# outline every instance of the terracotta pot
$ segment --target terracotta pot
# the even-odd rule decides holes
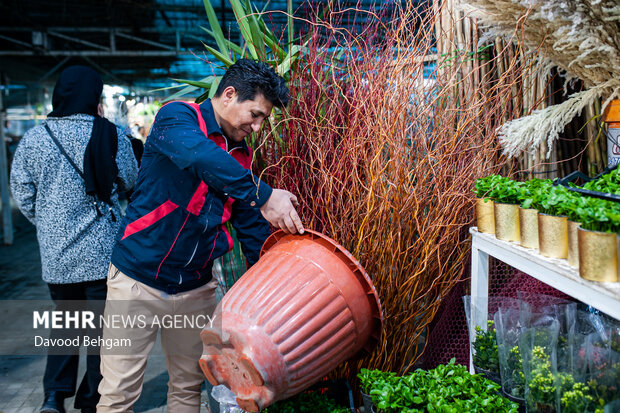
[[[554,258],[566,259],[568,255],[568,221],[566,216],[556,216],[540,213],[538,215],[539,241],[539,252],[544,256]]]
[[[578,230],[580,223],[568,220],[568,235],[568,248],[567,259],[570,266],[577,268],[579,267],[579,260],[578,237]]]
[[[539,249],[538,230],[538,213],[536,209],[526,209],[519,207],[520,241],[521,246],[528,248]]]
[[[476,200],[476,213],[477,227],[479,232],[486,233],[495,234],[494,206],[494,202],[489,199],[485,203],[484,199],[478,198]]]
[[[587,230],[579,227],[578,232],[579,258],[579,272],[581,277],[590,281],[609,282],[618,282],[618,243],[616,234]]]
[[[515,204],[494,203],[494,205],[495,229],[495,235],[499,240],[520,242],[519,206]]]
[[[352,255],[330,238],[308,229],[304,235],[288,235],[281,231],[272,234],[264,244],[260,260],[246,272],[224,297],[215,313],[219,327],[209,328],[202,331],[203,353],[199,363],[206,377],[213,385],[224,384],[236,394],[238,404],[245,411],[256,412],[278,400],[293,396],[319,380],[341,363],[353,356],[370,352],[378,341],[382,324],[382,316],[379,298],[369,277]]]

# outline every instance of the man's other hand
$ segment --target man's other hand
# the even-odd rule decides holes
[[[298,233],[303,234],[304,230],[301,220],[295,208],[299,206],[297,197],[288,191],[274,188],[272,193],[265,204],[260,209],[261,213],[268,222],[275,227],[292,234]]]

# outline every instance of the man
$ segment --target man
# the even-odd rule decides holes
[[[244,139],[253,132],[258,132],[274,106],[285,107],[290,97],[284,80],[264,63],[242,59],[229,68],[220,83],[214,98],[197,105],[174,102],[164,106],[158,113],[146,143],[137,184],[113,252],[108,277],[107,315],[116,312],[147,315],[147,327],[120,331],[104,327],[104,338],[131,338],[132,354],[102,354],[102,373],[104,378],[99,388],[102,395],[97,412],[130,412],[141,391],[146,360],[159,331],[151,322],[159,315],[189,315],[212,314],[216,304],[211,271],[213,260],[232,248],[232,240],[224,224],[230,220],[235,228],[249,266],[258,260],[261,246],[269,234],[269,223],[289,233],[303,233],[303,227],[294,206],[298,205],[296,197],[288,191],[271,188],[251,173],[251,151]],[[202,348],[198,330],[170,330],[161,328],[162,344],[170,377],[167,403],[169,413],[199,412],[200,390],[204,378],[198,364]],[[126,302],[120,310],[113,303]]]

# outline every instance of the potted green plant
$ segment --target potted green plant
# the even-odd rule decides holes
[[[498,183],[501,178],[499,175],[490,175],[483,178],[480,178],[476,180],[474,192],[476,197],[476,202],[475,207],[478,232],[495,234],[494,207],[494,203],[488,196],[489,193],[494,186]]]
[[[518,346],[513,346],[507,353],[507,371],[508,377],[503,381],[502,390],[502,394],[510,400],[519,404],[521,410],[525,410],[525,400],[524,396],[525,392],[525,378],[522,365],[522,359]]]
[[[592,197],[582,197],[579,207],[576,211],[579,217],[580,225],[578,232],[579,264],[579,270],[581,277],[592,281],[619,282],[618,269],[618,240],[617,235],[620,231],[620,205],[614,202]]]
[[[485,331],[478,326],[475,327],[475,339],[473,345],[473,362],[476,373],[481,374],[496,383],[500,384],[501,380],[499,373],[499,359],[497,342],[496,337],[496,333],[493,320],[487,321],[487,330]]]
[[[396,375],[396,373],[377,370],[371,370],[364,368],[362,368],[357,376],[360,381],[360,392],[361,390],[363,404],[366,412],[375,412],[373,400],[371,394],[372,389],[376,386],[382,385],[382,383],[395,383],[399,381],[399,379]]]
[[[565,259],[568,255],[568,220],[566,216],[562,215],[561,207],[562,203],[566,201],[568,190],[561,186],[554,186],[546,184],[534,189],[532,196],[531,206],[538,211],[539,251],[542,255],[553,258],[558,258]]]
[[[528,408],[533,411],[544,413],[552,413],[556,412],[555,401],[556,403],[555,394],[556,390],[554,377],[551,371],[551,360],[549,355],[545,353],[544,348],[540,346],[534,346],[532,350],[530,358],[528,362],[530,370],[531,377],[528,383],[528,389],[529,393],[528,402]]]
[[[387,376],[385,380],[374,381],[370,392],[379,413],[395,413],[408,412],[412,413],[441,412],[504,412],[517,413],[518,405],[509,401],[498,393],[500,386],[478,374],[471,375],[465,366],[455,364],[453,358],[448,364],[439,366],[431,370],[425,370],[419,369],[404,376]]]
[[[519,213],[520,196],[522,183],[518,182],[506,177],[498,177],[488,194],[494,202],[495,234],[497,238],[502,240],[520,242]]]
[[[523,183],[519,189],[519,198],[520,202],[519,209],[519,213],[520,233],[521,239],[520,243],[523,247],[537,249],[539,248],[538,227],[538,211],[532,207],[533,197],[536,192],[542,187],[551,187],[551,181],[534,178]]]

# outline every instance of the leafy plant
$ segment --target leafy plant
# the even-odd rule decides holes
[[[550,356],[545,353],[544,349],[540,346],[533,346],[531,357],[529,360],[529,366],[531,370],[531,379],[528,385],[530,395],[529,399],[537,406],[537,411],[556,411],[552,406],[555,404],[555,393],[556,389],[553,375],[551,371],[551,361]]]
[[[511,373],[510,382],[510,388],[504,390],[515,397],[524,398],[525,378],[523,371],[522,359],[519,348],[518,346],[513,346],[508,353],[507,360],[508,369]]]
[[[620,204],[614,202],[592,197],[583,196],[577,201],[575,201],[575,212],[577,221],[581,223],[581,227],[589,230],[614,233],[620,233]]]
[[[286,79],[290,79],[290,72],[304,46],[300,44],[295,44],[293,19],[292,14],[292,0],[287,1],[288,12],[287,41],[284,45],[279,44],[278,39],[264,21],[262,12],[255,7],[249,0],[230,0],[243,41],[239,44],[232,42],[225,36],[216,13],[210,1],[203,0],[210,28],[201,27],[216,43],[217,49],[203,43],[207,52],[218,60],[227,68],[240,58],[246,58],[263,61],[271,64],[277,72]],[[171,88],[184,87],[165,101],[173,100],[199,89],[203,89],[204,93],[197,98],[195,102],[199,103],[214,96],[221,77],[215,74],[199,80],[172,79],[188,86],[178,85]]]
[[[480,192],[483,194],[478,197],[490,198],[494,201],[499,203],[516,204],[520,203],[520,188],[522,184],[509,178],[496,175],[492,175],[486,178],[482,178],[489,180],[482,181],[480,185],[478,183],[479,179],[476,183],[476,195]],[[482,192],[484,189],[487,192]],[[480,191],[477,189],[480,187]]]
[[[525,182],[520,188],[520,206],[525,209],[534,208],[533,204],[536,197],[540,196],[544,196],[548,190],[552,187],[552,181],[548,179],[541,179],[535,178]]]
[[[474,344],[474,363],[477,367],[494,372],[499,372],[499,359],[497,342],[496,337],[496,332],[494,328],[494,321],[490,320],[488,322],[488,327],[486,331],[482,330],[479,325],[475,327],[476,334]]]
[[[617,168],[607,174],[603,175],[597,179],[586,183],[583,187],[585,189],[605,193],[609,193],[613,194],[620,195],[620,170]]]
[[[475,183],[475,187],[474,192],[477,198],[485,198],[485,202],[489,197],[488,195],[494,187],[501,182],[503,178],[499,175],[489,175],[482,178],[477,179]]]
[[[438,412],[457,413],[465,411],[482,412],[517,412],[518,405],[497,394],[500,386],[480,375],[473,375],[468,372],[465,366],[455,364],[455,358],[446,365],[441,365],[431,370],[425,370],[419,369],[405,376],[386,375],[382,372],[376,370],[361,372],[359,376],[366,384],[370,383],[370,394],[376,407],[383,413],[393,413],[408,412],[413,413]]]

